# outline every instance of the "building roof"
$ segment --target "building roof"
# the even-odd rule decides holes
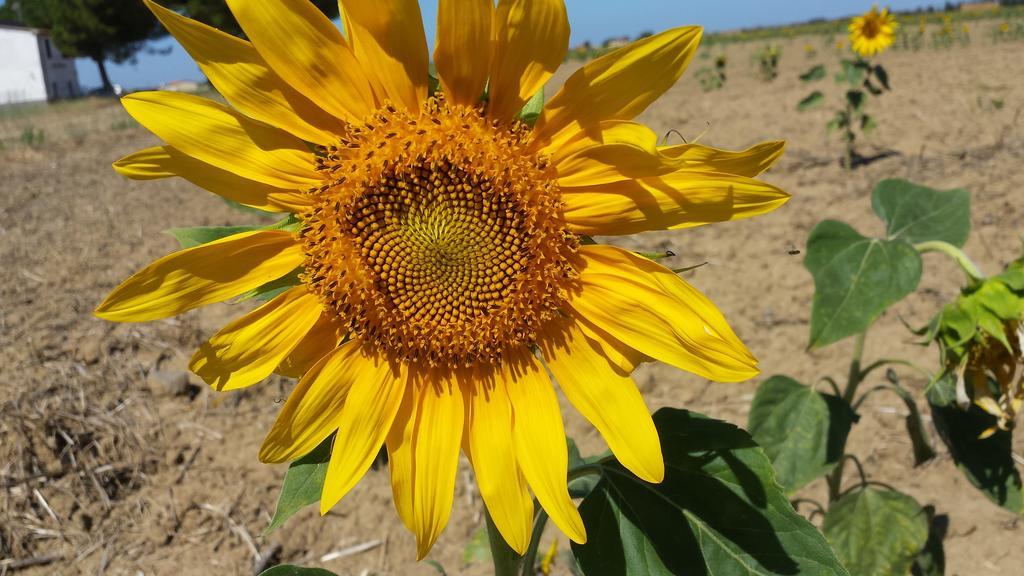
[[[6,20],[0,19],[0,28],[17,29],[39,33],[45,33],[45,31],[40,29],[29,26],[17,21],[11,20]]]

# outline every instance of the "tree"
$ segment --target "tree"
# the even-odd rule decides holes
[[[164,6],[183,13],[189,17],[207,24],[223,31],[242,36],[242,31],[227,6],[225,0],[168,0],[159,2]],[[315,0],[311,2],[332,19],[337,17],[339,13],[339,4],[337,0]]]
[[[162,31],[153,15],[140,0],[8,0],[7,6],[17,19],[30,26],[48,29],[54,42],[63,55],[73,57],[87,57],[97,63],[105,91],[113,91],[106,68],[107,59],[119,64],[130,59],[144,46],[146,41],[161,35]]]

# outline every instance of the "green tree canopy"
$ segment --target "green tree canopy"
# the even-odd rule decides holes
[[[140,0],[9,0],[4,8],[16,19],[30,26],[48,29],[55,44],[65,56],[90,58],[98,64],[105,89],[112,89],[105,65],[106,61],[122,62],[130,59],[142,48],[146,41],[161,34],[157,21]]]
[[[147,41],[167,34],[141,0],[7,0],[0,8],[0,19],[16,20],[33,27],[48,29],[54,42],[63,55],[71,57],[86,57],[94,60],[99,68],[104,90],[111,91],[112,87],[106,68],[107,59],[117,63],[130,60],[142,49]],[[223,0],[163,0],[161,4],[222,30],[241,35],[240,28]],[[315,4],[330,17],[338,17],[338,4],[336,0],[313,0]]]
[[[159,2],[167,7],[183,13],[188,16],[223,31],[242,36],[242,31],[227,6],[225,0],[162,0]],[[313,0],[313,4],[332,19],[337,17],[339,13],[339,4],[337,0]]]

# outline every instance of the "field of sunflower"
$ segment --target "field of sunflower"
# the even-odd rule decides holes
[[[441,13],[439,49],[428,55],[418,24],[399,14],[348,12],[353,48],[317,13],[239,2],[236,15],[253,44],[226,38],[152,4],[154,12],[203,66],[218,92],[200,96],[148,93],[41,108],[0,109],[3,302],[0,318],[0,573],[252,574],[278,564],[324,567],[337,574],[493,574],[491,554],[530,551],[543,574],[612,573],[607,534],[592,523],[600,503],[577,507],[588,468],[658,484],[684,463],[662,454],[667,429],[689,439],[692,460],[731,447],[716,465],[732,470],[745,502],[771,507],[789,502],[829,537],[852,573],[1013,574],[1023,563],[1024,502],[992,504],[960,470],[923,399],[934,382],[913,370],[876,374],[869,384],[900,389],[919,399],[923,414],[896,395],[864,395],[844,449],[855,462],[825,476],[788,463],[764,416],[771,394],[802,381],[822,391],[846,377],[850,359],[894,358],[972,385],[971,398],[998,422],[982,434],[1003,435],[1021,406],[971,380],[994,362],[1013,368],[1020,357],[1018,308],[1005,307],[1007,350],[976,352],[951,313],[933,327],[943,356],[906,329],[927,326],[945,306],[977,319],[993,293],[1024,292],[1015,272],[995,276],[1021,254],[1024,135],[1024,45],[993,18],[969,22],[995,31],[972,42],[899,44],[914,25],[902,21],[881,41],[873,37],[890,22],[854,21],[855,64],[886,84],[884,99],[867,87],[871,127],[859,119],[856,153],[827,129],[835,111],[806,105],[809,66],[849,71],[850,52],[820,30],[786,29],[703,44],[698,28],[673,28],[593,61],[564,60],[568,29],[551,13]],[[822,220],[838,219],[888,248],[901,241],[896,193],[932,198],[932,189],[881,183],[895,177],[969,198],[969,223],[943,219],[934,233],[950,242],[914,241],[926,268],[915,291],[863,316],[877,316],[867,338],[820,322],[821,268],[814,264]],[[833,501],[859,478],[909,495],[920,534],[901,533],[877,553],[893,565],[850,562],[844,555],[873,534],[842,532],[806,503]],[[796,516],[771,516],[775,528],[716,526],[713,508],[739,505],[710,481],[688,504],[720,548],[701,543],[699,558],[738,549],[758,562],[757,574],[811,573],[818,537],[780,536],[783,561],[770,540],[745,541],[742,532],[777,534]],[[939,251],[952,242],[971,255],[967,294],[957,301],[965,273]],[[823,102],[846,100],[850,123],[848,76],[817,85]],[[492,34],[499,39],[494,58],[473,63],[459,55]],[[775,462],[775,474],[755,467],[765,458],[729,425],[749,428]],[[551,525],[532,543],[533,495]],[[694,75],[707,61],[722,73],[710,89]],[[676,541],[649,542],[667,565]],[[899,282],[876,276],[867,292],[883,293]],[[526,32],[512,24],[521,16],[539,23]],[[582,459],[611,450],[617,462]],[[1024,467],[1018,438],[1010,466]]]

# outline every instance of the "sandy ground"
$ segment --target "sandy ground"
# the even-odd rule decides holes
[[[183,182],[135,183],[117,177],[108,164],[122,155],[157,142],[128,121],[114,103],[96,102],[60,107],[47,113],[0,119],[0,271],[0,558],[62,561],[26,569],[26,574],[252,574],[254,558],[269,552],[283,562],[322,566],[341,574],[435,574],[433,567],[414,563],[414,542],[393,511],[386,472],[371,472],[333,512],[321,520],[309,509],[269,536],[259,537],[272,514],[284,468],[259,464],[256,449],[292,384],[276,379],[247,391],[221,394],[176,378],[196,344],[242,310],[224,304],[167,321],[138,325],[111,325],[90,317],[90,309],[125,276],[176,247],[161,230],[174,226],[221,225],[256,219]],[[831,48],[808,60],[801,40],[785,44],[779,79],[767,84],[756,78],[751,45],[729,46],[729,81],[721,91],[703,94],[692,72],[712,61],[698,58],[680,84],[642,116],[660,134],[672,129],[714,145],[738,149],[769,138],[789,140],[787,155],[765,178],[794,194],[791,204],[767,217],[693,230],[608,240],[628,247],[675,250],[674,266],[709,262],[688,277],[717,303],[761,361],[765,376],[782,372],[809,383],[822,375],[842,376],[852,345],[848,342],[806,353],[812,284],[798,254],[811,228],[822,218],[841,218],[868,235],[882,232],[868,200],[875,181],[900,176],[942,189],[965,187],[973,193],[973,232],[966,250],[991,274],[1019,253],[1018,235],[1024,228],[1024,117],[1024,60],[1020,43],[994,46],[979,38],[972,47],[883,55],[895,90],[870,106],[880,126],[861,151],[892,154],[849,175],[836,164],[841,148],[824,130],[831,106],[800,114],[794,106],[808,90],[795,77],[816,61],[835,69],[837,55]],[[903,427],[904,406],[880,394],[867,403],[848,447],[865,463],[870,478],[891,483],[948,516],[947,575],[1017,574],[1024,561],[1024,520],[994,506],[970,487],[940,447],[940,457],[916,469]],[[934,367],[935,352],[914,346],[898,317],[919,326],[956,292],[960,273],[940,256],[928,256],[921,290],[880,320],[868,337],[866,357],[901,356]],[[745,425],[756,382],[721,386],[663,366],[649,365],[635,375],[652,408],[677,405]],[[461,548],[481,524],[480,505],[464,465],[451,522],[431,555],[453,574],[486,574],[486,565],[464,566]],[[588,452],[604,449],[598,435],[566,406],[567,429]],[[18,143],[26,127],[43,130],[47,138],[36,149]],[[332,551],[376,541],[366,552],[324,560]],[[840,95],[828,79],[822,85],[835,105]],[[804,491],[812,498],[824,495],[821,481]],[[904,380],[919,390],[925,382],[908,372]],[[565,552],[568,540],[549,531]]]

